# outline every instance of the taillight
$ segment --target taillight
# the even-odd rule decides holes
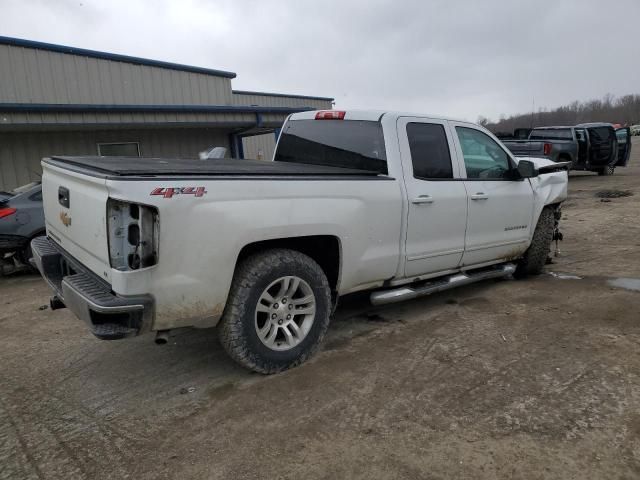
[[[13,214],[17,211],[15,208],[6,207],[4,208],[0,208],[0,218],[3,218],[9,216]]]
[[[549,155],[551,154],[552,144],[550,143],[545,143],[543,149],[543,154],[545,155]]]
[[[342,111],[329,110],[327,111],[317,111],[315,118],[317,120],[343,120],[345,116],[346,112]]]
[[[156,208],[117,200],[109,199],[107,203],[109,252],[111,267],[122,271],[135,270],[158,264],[158,213]]]

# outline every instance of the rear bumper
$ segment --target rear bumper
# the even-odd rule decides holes
[[[150,330],[153,319],[154,305],[153,299],[150,295],[122,296],[114,294],[108,284],[84,267],[48,237],[38,237],[31,242],[35,265],[61,302],[88,325],[93,334],[98,338],[108,340],[119,339],[137,335]]]
[[[0,234],[0,253],[11,252],[21,250],[27,246],[29,239],[25,237],[18,235]]]

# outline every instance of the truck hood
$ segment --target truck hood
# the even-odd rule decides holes
[[[523,160],[527,160],[533,162],[537,168],[541,171],[539,176],[529,179],[534,189],[536,196],[536,202],[541,207],[547,205],[556,204],[566,200],[568,188],[568,173],[567,169],[570,162],[558,163],[545,158],[527,157],[515,157],[516,161]]]

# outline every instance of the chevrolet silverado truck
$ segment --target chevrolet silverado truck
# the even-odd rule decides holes
[[[546,159],[517,159],[485,128],[466,122],[393,112],[332,110],[291,114],[283,126],[272,161],[221,159],[214,161],[100,157],[52,157],[43,159],[43,190],[47,235],[32,242],[35,263],[54,292],[51,308],[68,307],[100,339],[118,339],[155,331],[157,340],[166,340],[167,331],[182,327],[218,327],[220,342],[233,359],[251,370],[272,374],[302,363],[318,349],[340,296],[369,289],[373,305],[397,302],[484,279],[542,272],[567,192],[567,170]]]
[[[612,124],[600,123],[591,123],[572,126],[558,126],[538,127],[531,130],[527,140],[502,140],[503,144],[516,156],[529,157],[547,158],[555,162],[571,162],[571,169],[597,172],[600,175],[612,175],[616,167],[623,167],[627,165],[631,149],[631,132],[629,127],[623,127],[615,128]]]

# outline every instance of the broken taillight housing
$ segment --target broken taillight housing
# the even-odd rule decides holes
[[[110,263],[112,268],[123,271],[137,270],[155,265],[158,261],[158,210],[154,207],[116,200],[110,198],[107,203],[107,225]]]

